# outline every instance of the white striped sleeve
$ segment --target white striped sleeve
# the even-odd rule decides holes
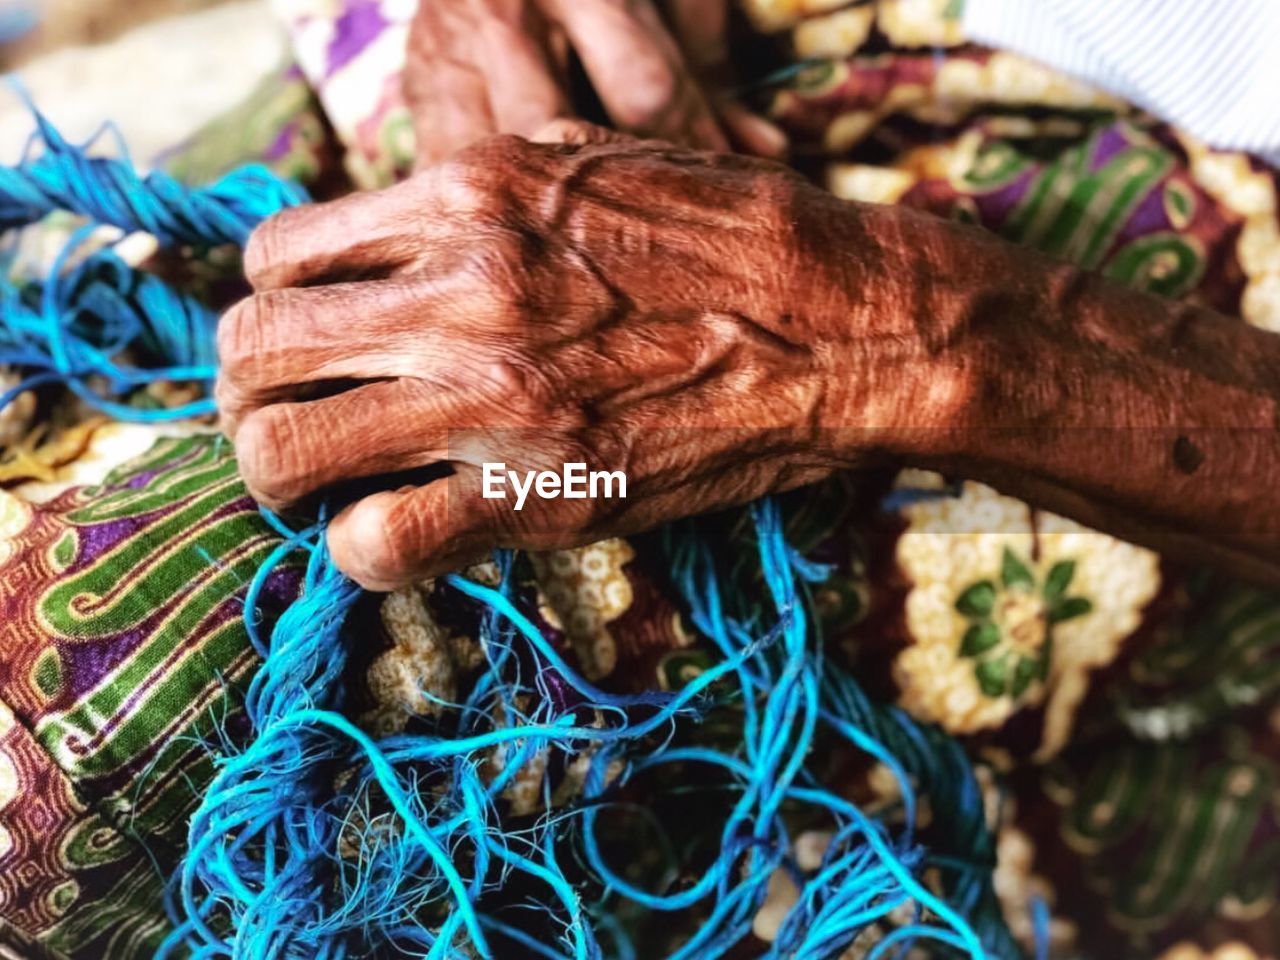
[[[1019,52],[1123,97],[1220,148],[1249,151],[1280,164],[1280,0],[965,0],[963,24],[967,36],[978,42]]]

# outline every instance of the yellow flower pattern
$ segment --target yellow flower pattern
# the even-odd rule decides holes
[[[596,680],[611,673],[617,663],[618,649],[608,626],[630,607],[634,599],[632,585],[622,568],[634,558],[634,551],[625,540],[614,538],[579,548],[530,555],[540,592],[539,611],[546,620],[566,634],[588,679]]]
[[[998,728],[1023,706],[1043,706],[1046,716],[1039,757],[1051,756],[1067,741],[1078,705],[1087,691],[1089,672],[1113,661],[1124,639],[1138,627],[1143,609],[1160,586],[1158,558],[1153,553],[1090,530],[1064,518],[1032,510],[1024,504],[977,483],[965,483],[959,496],[938,496],[903,508],[908,527],[897,545],[897,562],[911,583],[904,610],[909,644],[895,659],[894,670],[903,706],[920,719],[937,722],[951,733],[970,734]],[[985,684],[974,663],[997,651],[1010,659],[998,689],[994,676]],[[922,471],[907,471],[900,479],[901,486],[942,490],[942,478]],[[1035,663],[1036,671],[1021,684],[1015,683],[1019,662]],[[1053,643],[1041,674],[1038,660],[1051,634]],[[974,606],[972,591],[977,584],[989,584]],[[1008,557],[1012,556],[1020,569],[1011,572]],[[1012,576],[1013,588],[998,589]]]

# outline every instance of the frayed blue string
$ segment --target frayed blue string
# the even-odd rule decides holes
[[[1031,898],[1030,908],[1032,915],[1032,919],[1035,949],[1035,960],[1050,960],[1050,912],[1047,904],[1041,896],[1036,895]]]
[[[333,960],[388,954],[432,958],[527,956],[567,960],[604,958],[601,934],[618,960],[637,956],[621,917],[644,911],[693,911],[697,926],[671,960],[724,957],[748,937],[775,870],[792,876],[800,890],[764,957],[816,960],[838,954],[860,937],[878,937],[870,956],[884,956],[925,940],[970,957],[1018,957],[990,887],[995,852],[972,771],[956,742],[896,711],[870,702],[853,678],[825,659],[820,633],[807,614],[807,586],[830,572],[789,547],[777,504],[767,499],[751,508],[766,597],[746,597],[716,568],[717,551],[692,523],[667,531],[671,567],[696,628],[718,651],[719,660],[676,691],[619,695],[581,677],[516,604],[513,553],[498,551],[496,587],[451,574],[443,583],[463,600],[483,606],[481,673],[446,723],[379,738],[364,732],[346,714],[347,619],[361,592],[333,567],[324,545],[325,520],[297,532],[264,510],[265,519],[283,538],[245,589],[244,618],[249,641],[264,661],[243,695],[252,737],[218,744],[216,772],[190,822],[186,855],[168,890],[174,925],[158,956]],[[173,411],[138,411],[120,399],[160,378],[207,382],[213,375],[213,317],[202,308],[103,250],[65,269],[83,233],[75,236],[40,291],[5,288],[0,359],[25,371],[24,389],[59,382],[113,415],[145,420],[208,411],[208,400]],[[258,168],[233,173],[207,190],[187,190],[159,173],[139,179],[127,161],[89,157],[39,117],[39,153],[0,175],[0,224],[25,224],[58,207],[195,248],[243,242],[253,224],[303,195]],[[719,854],[694,883],[672,890],[676,868],[653,891],[615,870],[600,841],[602,813],[623,805],[622,790],[649,771],[676,764],[701,767],[718,778],[729,803],[718,829]],[[841,739],[889,768],[901,792],[901,824],[892,827],[822,786],[807,764],[820,736]],[[299,554],[307,558],[302,593],[265,636],[258,603],[276,566]],[[818,869],[805,874],[793,861],[791,830],[817,816],[831,827],[831,840]],[[552,809],[550,758],[587,761],[581,800]],[[739,719],[740,739],[723,747],[695,744],[686,738],[708,716],[728,709]],[[914,834],[918,794],[928,794],[948,849],[933,856]],[[534,777],[543,812],[517,821],[506,813],[505,792],[523,777]],[[141,347],[163,360],[151,369],[124,364],[119,357]],[[946,877],[940,893],[920,879],[930,865]]]
[[[160,170],[139,177],[123,148],[120,159],[89,155],[98,135],[79,145],[68,142],[47,119],[32,107],[37,126],[39,150],[30,151],[17,166],[0,168],[0,230],[31,224],[56,210],[70,211],[99,224],[108,224],[129,232],[146,231],[166,246],[184,244],[202,248],[222,244],[245,245],[254,226],[280,209],[306,202],[306,193],[298,186],[278,178],[264,166],[250,165],[236,169],[209,187],[189,189]]]
[[[147,409],[120,402],[120,398],[148,384],[160,381],[187,381],[202,385],[207,393],[216,373],[215,314],[201,303],[176,291],[154,276],[131,268],[109,248],[92,253],[72,268],[67,266],[97,228],[106,223],[127,231],[148,231],[164,245],[244,244],[254,226],[282,208],[305,202],[306,192],[259,167],[238,169],[208,188],[190,191],[160,171],[139,178],[128,159],[91,158],[86,152],[97,137],[82,145],[69,144],[41,114],[34,112],[38,130],[33,148],[17,167],[0,167],[0,228],[26,225],[59,208],[84,216],[91,222],[75,231],[56,259],[41,290],[18,288],[9,279],[0,284],[0,363],[27,371],[22,382],[0,395],[0,410],[23,392],[54,381],[63,383],[94,408],[116,419],[140,422],[174,421],[215,412],[209,396],[177,407]],[[160,358],[157,367],[149,369],[121,361],[123,355],[140,351]]]
[[[169,409],[145,409],[115,400],[151,383],[176,380],[203,383],[207,391],[216,373],[214,346],[216,315],[198,301],[178,293],[155,276],[129,268],[112,250],[99,250],[69,269],[67,263],[95,227],[88,225],[76,231],[55,260],[48,279],[41,289],[21,288],[9,282],[0,283],[0,363],[26,370],[22,383],[0,395],[0,409],[23,392],[53,381],[62,383],[95,408],[115,418],[134,421],[178,420],[214,412],[212,400],[204,399]],[[142,352],[159,358],[160,367],[149,369],[119,360],[127,352]]]

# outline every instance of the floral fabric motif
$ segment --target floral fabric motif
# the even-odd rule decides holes
[[[975,660],[975,676],[984,694],[994,697],[1008,694],[1015,700],[1020,699],[1033,681],[1043,682],[1049,675],[1053,625],[1089,613],[1093,604],[1085,597],[1066,595],[1075,571],[1075,560],[1066,559],[1055,562],[1040,584],[1027,564],[1007,545],[1003,551],[999,584],[989,579],[979,581],[965,589],[956,600],[956,609],[971,622],[961,638],[960,655]]]
[[[385,186],[410,170],[413,160],[413,127],[401,95],[399,76],[404,63],[409,24],[418,4],[412,0],[273,0],[272,5],[289,30],[299,67],[319,99],[345,151],[345,166],[357,187]]]
[[[1030,507],[980,484],[965,483],[957,496],[933,496],[901,509],[908,526],[896,542],[897,562],[909,582],[904,608],[907,644],[894,660],[893,671],[906,709],[959,735],[998,730],[1019,710],[1033,708],[1042,713],[1038,755],[1046,757],[1058,752],[1068,740],[1093,672],[1110,664],[1141,623],[1144,610],[1162,583],[1155,554]],[[937,475],[907,470],[898,482],[905,488],[940,494],[945,486]]]

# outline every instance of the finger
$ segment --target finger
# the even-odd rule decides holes
[[[717,114],[734,147],[741,152],[768,159],[785,160],[789,151],[789,142],[784,132],[774,124],[738,103],[726,100],[716,103]]]
[[[530,139],[534,142],[580,146],[633,142],[638,142],[634,137],[626,133],[580,120],[561,118],[552,121],[536,131]]]
[[[522,4],[516,9],[485,21],[479,44],[485,54],[481,63],[487,82],[490,109],[498,132],[528,137],[557,117],[568,116],[572,111],[560,77],[553,68],[549,52],[546,24],[530,4]]]
[[[288,398],[320,382],[349,379],[364,380],[404,377],[435,378],[457,367],[457,344],[466,343],[471,354],[483,342],[490,322],[501,319],[502,304],[492,289],[477,281],[473,271],[459,269],[436,277],[421,272],[381,281],[265,291],[240,301],[223,316],[217,329],[219,372],[215,395],[225,429],[233,438],[238,421],[247,411],[270,402]]]
[[[728,0],[667,0],[672,30],[689,64],[700,74],[723,67],[728,61],[728,45],[727,41],[729,17]]]
[[[449,3],[422,3],[411,25],[402,80],[402,91],[414,122],[417,170],[428,167],[466,146],[498,131],[490,106],[487,80],[484,71],[470,54],[475,32],[464,12]]]
[[[687,61],[704,83],[704,89],[722,89],[731,82],[728,40],[729,13],[728,0],[666,0],[673,31]],[[716,116],[734,148],[741,152],[776,160],[784,159],[788,151],[788,141],[781,129],[739,104],[725,98],[715,97],[712,102]]]
[[[415,118],[419,169],[446,158],[474,142],[494,133],[529,135],[555,117],[571,112],[558,67],[553,62],[548,26],[531,3],[488,4],[481,12],[448,4],[424,4],[411,30],[408,59],[403,82],[406,99]]]
[[[288,209],[265,221],[253,232],[246,247],[243,264],[246,277],[257,292],[285,287],[389,274],[415,256],[421,248],[424,230],[436,224],[443,233],[444,223],[424,214],[421,201],[404,188],[408,184],[379,191],[357,193],[334,201]]]
[[[373,494],[346,508],[333,519],[327,531],[328,546],[337,567],[366,589],[384,591],[456,569],[500,544],[505,517],[495,505],[501,502],[459,495],[457,479],[452,477],[423,486]]]
[[[546,0],[554,7],[611,119],[622,129],[706,149],[725,150],[729,146],[705,97],[684,64],[678,48],[650,2],[617,3],[610,0]]]
[[[302,403],[281,403],[257,409],[244,418],[234,439],[240,472],[252,496],[276,510],[336,483],[404,471],[449,459],[449,426],[458,420],[460,397],[452,391],[418,380],[398,380],[367,384],[329,397]]]

